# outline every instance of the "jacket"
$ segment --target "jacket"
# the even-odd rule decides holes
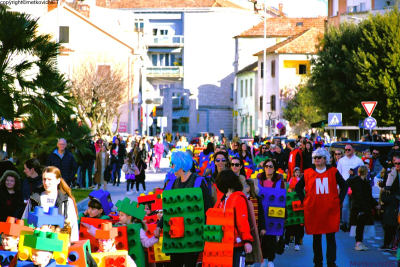
[[[390,187],[385,187],[383,191],[381,193],[381,200],[384,204],[384,208],[382,220],[382,224],[394,226],[398,225],[397,219],[398,221],[399,205],[399,199],[395,196],[397,195],[392,192],[392,188],[394,189],[395,188],[389,186]],[[394,183],[397,187],[399,186],[398,182]],[[398,179],[395,180],[398,181]]]
[[[5,187],[0,189],[0,222],[5,222],[8,216],[20,219],[22,215],[24,208],[23,198],[21,193],[18,189],[12,194],[11,195]]]
[[[75,209],[75,205],[73,201],[67,194],[63,194],[59,189],[58,191],[58,196],[55,205],[58,209],[59,214],[63,216],[70,221],[71,231],[71,241],[79,241],[79,232],[77,220],[78,220],[78,216]],[[36,192],[32,194],[25,208],[25,210],[22,216],[22,219],[28,219],[28,212],[33,212],[36,206],[41,206],[41,202],[40,195],[45,191],[43,187],[40,187]]]
[[[91,141],[87,146],[91,153],[86,154],[82,154],[79,149],[78,152],[79,154],[80,152],[82,161],[90,161],[95,160],[96,156],[96,149],[94,143]]]
[[[288,177],[293,177],[293,171],[295,167],[299,167],[300,168],[300,172],[303,173],[303,163],[302,150],[298,149],[294,149],[294,150],[290,152],[288,162]]]
[[[124,158],[125,156],[126,158],[126,148],[124,144],[119,144],[118,152],[117,156],[118,154],[118,163],[119,161],[122,166]],[[112,148],[111,150],[117,149],[116,148],[116,144],[114,144],[116,143],[112,144]]]
[[[25,201],[29,200],[30,196],[43,185],[42,176],[40,175],[36,176],[38,177],[32,178],[26,177],[22,182],[22,188],[23,200]]]
[[[287,157],[283,151],[280,152],[282,153],[277,153],[276,151],[273,155],[273,159],[275,159],[277,165],[279,170],[279,168],[285,171],[288,168],[286,158],[287,160]]]
[[[95,169],[97,170],[94,175],[94,182],[96,183],[100,183],[101,179],[102,163],[102,152],[98,152],[100,153],[97,153],[95,163]],[[110,163],[110,156],[108,152],[105,152],[105,163],[104,170]]]
[[[76,161],[72,153],[67,150],[66,149],[62,158],[56,153],[57,149],[55,149],[49,156],[46,163],[46,166],[54,166],[60,169],[63,180],[70,181],[75,177],[78,167]]]
[[[154,145],[154,150],[155,154],[163,154],[164,150],[164,148],[163,144],[158,143]]]
[[[247,197],[241,191],[237,191],[232,193],[229,197],[223,196],[223,198],[216,203],[214,207],[215,208],[223,209],[225,212],[225,209],[234,209],[234,223],[235,227],[234,236],[234,247],[240,247],[244,246],[244,244],[248,243],[252,244],[253,238],[250,231],[251,231],[249,223],[247,204]]]

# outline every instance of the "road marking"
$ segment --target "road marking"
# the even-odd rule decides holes
[[[389,257],[390,260],[397,260],[397,257]]]
[[[381,237],[373,237],[376,239],[381,240]]]
[[[389,255],[387,256],[392,255],[388,252],[382,252],[383,255]]]
[[[379,246],[378,244],[372,244],[372,246],[376,247],[380,247]]]
[[[372,240],[368,240],[368,242],[373,243],[374,243],[376,242]]]

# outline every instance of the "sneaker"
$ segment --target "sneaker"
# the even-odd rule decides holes
[[[126,192],[127,195],[131,195],[133,193],[129,191]]]
[[[264,259],[262,265],[261,263],[260,267],[267,267],[268,263],[267,260]]]
[[[329,264],[326,266],[331,267],[339,267],[334,263],[333,264]]]
[[[397,246],[393,246],[389,249],[392,251],[397,251]]]
[[[362,242],[361,244],[364,250],[365,251],[369,250],[369,247],[365,246]],[[397,246],[396,249],[397,251]]]
[[[300,246],[299,245],[295,245],[295,249],[294,250],[296,251],[300,251]]]
[[[142,192],[145,194],[147,194],[147,191],[145,190]]]
[[[93,185],[88,188],[90,189],[94,189],[95,187],[95,185]]]
[[[379,246],[378,250],[385,251],[386,251],[390,250],[389,246],[386,246],[384,245],[380,247]]]
[[[288,250],[289,249],[289,245],[286,245],[285,243],[285,248],[283,249]]]
[[[135,190],[134,193],[137,194],[138,192],[139,191]]]
[[[357,243],[355,247],[355,250],[359,251],[363,251],[364,249],[361,242],[359,243]]]
[[[267,267],[274,267],[274,263],[271,261],[269,261]]]

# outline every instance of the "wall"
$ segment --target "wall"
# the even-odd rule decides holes
[[[198,102],[199,108],[210,108],[210,126],[209,131],[215,134],[220,132],[220,129],[224,129],[227,136],[232,133],[232,113],[233,101],[231,98],[231,86],[234,82],[235,40],[233,37],[253,26],[259,21],[259,17],[252,12],[243,11],[226,8],[222,9],[218,8],[219,12],[193,12],[187,11],[184,16],[184,33],[185,37],[184,58],[184,88],[190,89],[192,94],[199,95]]]

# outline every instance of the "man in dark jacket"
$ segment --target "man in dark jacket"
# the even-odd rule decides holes
[[[96,151],[93,140],[90,140],[87,147],[90,151],[90,153],[82,154],[78,149],[78,151],[81,155],[82,162],[80,172],[81,172],[82,182],[83,188],[86,188],[86,169],[88,173],[88,183],[89,189],[90,189],[94,188],[92,176],[93,172],[94,162],[96,158]]]
[[[46,166],[54,166],[60,169],[62,176],[66,183],[70,186],[73,179],[77,171],[77,164],[73,154],[66,150],[67,142],[65,139],[62,138],[58,140],[57,147],[49,156],[46,163]]]

